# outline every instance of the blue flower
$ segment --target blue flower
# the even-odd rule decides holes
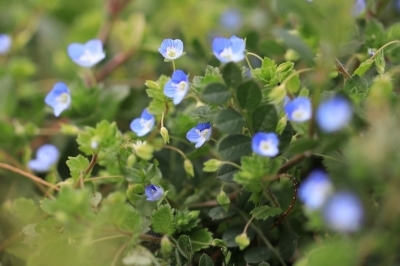
[[[312,105],[310,99],[300,96],[288,102],[284,105],[284,109],[286,114],[288,118],[288,120],[295,122],[303,122],[308,120],[311,119],[312,115]]]
[[[186,136],[186,137],[190,142],[195,143],[196,143],[195,147],[198,148],[202,146],[210,137],[212,133],[212,128],[210,122],[205,122],[207,123],[200,123],[195,127],[189,130]]]
[[[235,36],[233,36],[229,39],[225,38],[215,38],[212,45],[212,49],[214,54],[217,58],[217,59],[223,63],[234,62],[238,62],[244,59],[245,57],[244,53],[245,49],[245,44],[244,40]]]
[[[272,157],[276,156],[279,152],[278,145],[279,145],[279,141],[278,136],[274,133],[269,133],[259,132],[255,134],[254,135],[252,139],[252,151],[262,156],[271,157]]]
[[[144,109],[142,113],[140,118],[137,118],[132,121],[130,125],[131,130],[133,131],[140,137],[145,135],[151,131],[155,124],[155,116],[151,114],[146,110],[148,109]]]
[[[177,70],[173,72],[172,77],[165,85],[164,88],[164,93],[167,97],[172,98],[173,98],[173,103],[176,105],[180,103],[183,99],[187,93],[188,91],[189,86],[188,77],[182,70]]]
[[[147,199],[145,200],[152,201],[156,201],[160,199],[164,194],[164,191],[162,187],[159,187],[155,185],[151,184],[152,185],[148,185],[145,189],[145,193],[147,197]]]
[[[77,64],[83,67],[89,68],[93,66],[105,58],[105,54],[103,51],[103,45],[100,39],[93,39],[84,44],[74,43],[70,44],[67,49],[69,57]]]
[[[12,42],[12,40],[10,36],[5,34],[0,34],[0,54],[4,54],[8,52],[11,46]]]
[[[183,52],[183,43],[182,41],[178,39],[174,40],[170,39],[164,39],[162,43],[160,48],[158,49],[160,53],[164,56],[165,59],[172,60],[176,59],[182,56]]]
[[[337,193],[330,198],[325,207],[323,211],[323,215],[324,219],[330,228],[337,231],[342,232],[352,232],[356,231],[361,227],[363,218],[363,208],[361,203],[357,196],[349,192],[342,192]]]
[[[367,6],[365,0],[356,0],[353,8],[353,15],[356,16],[360,15],[366,8]]]
[[[238,9],[232,8],[227,8],[223,13],[220,18],[220,24],[224,27],[231,30],[236,30],[240,28],[242,24],[242,18],[241,14]]]
[[[70,92],[65,83],[59,82],[54,85],[53,89],[49,92],[45,98],[45,103],[53,108],[54,114],[54,115],[58,117],[61,113],[69,107],[71,103],[71,99]]]
[[[305,205],[307,209],[314,210],[320,209],[324,204],[333,191],[333,185],[328,175],[324,171],[318,170],[313,170],[308,176],[301,184],[298,192],[299,198]]]
[[[39,173],[47,172],[57,161],[59,157],[59,152],[56,146],[50,144],[46,144],[40,147],[39,147],[36,153],[36,159],[30,160],[28,163],[28,168],[32,170]]]
[[[316,120],[318,124],[322,131],[329,133],[337,131],[343,128],[348,125],[352,117],[352,107],[350,103],[347,99],[342,96],[335,96],[325,101],[320,104],[316,111]]]

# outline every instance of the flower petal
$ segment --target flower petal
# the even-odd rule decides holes
[[[10,36],[5,34],[0,34],[0,54],[4,54],[8,52],[11,46],[12,42],[12,40]]]
[[[172,98],[174,98],[176,93],[177,88],[174,84],[172,80],[170,80],[165,84],[164,89],[164,93],[167,97]]]

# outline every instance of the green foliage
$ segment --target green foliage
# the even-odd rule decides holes
[[[209,83],[204,89],[202,93],[202,98],[207,102],[213,104],[219,105],[224,103],[230,99],[231,94],[228,87],[221,83]]]
[[[80,177],[85,178],[85,170],[88,168],[89,164],[89,160],[83,156],[81,155],[76,156],[78,157],[69,157],[67,162],[66,163],[70,170],[70,175],[76,182]]]
[[[172,235],[175,230],[175,223],[173,213],[174,213],[174,209],[173,209],[168,205],[163,205],[158,208],[158,209],[153,211],[151,218],[152,226],[154,232],[163,234]]]
[[[222,109],[218,114],[215,121],[216,125],[217,128],[222,132],[230,134],[235,133],[239,133],[242,129],[245,123],[244,119],[240,113],[234,110],[230,109]]]
[[[282,213],[282,209],[276,207],[264,206],[259,206],[261,207],[257,207],[252,210],[251,213],[255,218],[256,219],[260,219],[264,220],[270,217],[273,217],[278,215]]]
[[[261,101],[261,91],[258,84],[255,82],[251,80],[242,83],[238,86],[236,90],[236,94],[237,100],[241,108],[247,111],[250,111],[254,109],[258,106]]]
[[[214,264],[212,260],[207,254],[203,254],[200,258],[199,262],[199,266],[214,266]]]

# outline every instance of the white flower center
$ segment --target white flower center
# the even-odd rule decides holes
[[[177,85],[178,91],[183,92],[185,92],[187,86],[187,82],[183,81],[182,81],[178,84]]]
[[[167,53],[168,57],[173,58],[176,56],[176,51],[175,47],[167,47]]]
[[[56,98],[56,102],[60,104],[66,104],[69,100],[69,94],[67,93],[63,93],[57,97]]]
[[[209,129],[199,130],[198,128],[196,131],[201,138],[206,138],[207,135],[209,131]]]
[[[82,61],[87,61],[91,62],[96,60],[97,59],[95,55],[92,54],[90,50],[86,49],[85,49],[84,53],[79,57],[79,60]]]
[[[146,129],[146,130],[150,130],[151,128],[152,120],[150,120],[152,119],[148,120],[141,118],[140,121],[140,125]]]
[[[264,141],[261,141],[259,145],[260,149],[261,150],[266,153],[270,151],[272,149],[272,145],[271,145],[270,141],[262,140]]]
[[[233,56],[233,52],[231,47],[227,47],[229,48],[224,48],[224,49],[220,54],[221,57],[226,59],[228,60],[232,60]]]
[[[302,120],[305,116],[305,114],[304,109],[301,108],[297,108],[299,109],[294,110],[292,114],[293,118],[295,118],[297,120]]]

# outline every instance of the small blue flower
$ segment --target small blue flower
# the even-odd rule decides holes
[[[28,168],[32,170],[39,173],[47,172],[57,161],[59,157],[59,152],[56,146],[50,144],[46,144],[40,147],[39,147],[36,153],[36,159],[30,160],[28,163]]]
[[[217,58],[217,59],[223,63],[234,62],[238,62],[244,59],[245,57],[244,53],[245,49],[245,44],[244,40],[235,36],[233,36],[229,39],[225,38],[215,38],[212,45],[212,49],[214,54]]]
[[[269,133],[259,132],[255,134],[254,135],[252,139],[252,151],[262,156],[268,157],[272,157],[276,156],[279,152],[278,145],[279,145],[279,141],[278,136],[274,133]]]
[[[100,39],[93,39],[84,44],[74,43],[70,44],[67,49],[69,57],[77,64],[80,66],[88,68],[92,67],[105,58],[105,54],[103,50],[103,45]]]
[[[316,120],[318,124],[322,131],[329,133],[337,131],[343,128],[348,125],[352,117],[353,112],[352,107],[350,103],[347,99],[342,96],[335,96],[325,101],[320,104],[316,111]]]
[[[188,77],[182,70],[177,70],[173,72],[172,77],[165,85],[164,88],[164,93],[167,97],[172,98],[173,98],[173,103],[176,105],[180,103],[183,99],[187,93],[188,91],[189,86]]]
[[[241,27],[242,23],[242,18],[241,14],[238,9],[232,8],[227,8],[223,13],[220,18],[220,24],[225,28],[231,30],[237,30]]]
[[[301,183],[298,193],[299,199],[303,202],[307,209],[314,210],[320,209],[324,204],[333,191],[333,185],[328,175],[324,171],[318,170],[313,170],[308,176],[306,180]]]
[[[174,40],[170,39],[164,39],[162,43],[160,48],[158,49],[165,59],[172,60],[176,59],[182,56],[183,52],[183,43],[182,41],[178,39]]]
[[[145,193],[147,197],[147,199],[145,200],[152,201],[158,201],[164,195],[164,191],[162,187],[159,187],[155,185],[151,184],[152,185],[148,185],[145,189]]]
[[[353,15],[356,16],[360,15],[366,8],[367,6],[365,0],[356,0],[353,8]]]
[[[70,92],[68,88],[65,83],[59,82],[54,85],[53,89],[49,92],[45,98],[45,103],[53,108],[54,114],[57,117],[65,110],[69,107],[71,103],[71,99]]]
[[[303,122],[308,120],[311,119],[312,115],[312,105],[310,99],[300,96],[288,102],[284,105],[284,109],[286,114],[288,118],[288,120],[295,122]]]
[[[189,130],[186,136],[186,137],[190,142],[195,143],[196,143],[195,147],[198,148],[202,146],[210,137],[212,133],[212,128],[210,122],[205,122],[207,123],[200,123],[195,127]]]
[[[144,109],[142,113],[140,118],[137,118],[132,121],[130,125],[131,130],[133,131],[140,137],[145,135],[151,131],[155,124],[155,116],[151,114],[146,110],[148,109]]]
[[[323,211],[323,215],[324,219],[330,228],[337,231],[346,233],[351,232],[357,231],[361,227],[363,218],[363,208],[361,203],[357,196],[352,193],[343,191],[337,193],[330,198],[328,202],[327,202]]]
[[[8,52],[11,46],[12,42],[12,40],[10,36],[5,34],[0,34],[0,54],[4,54]]]

